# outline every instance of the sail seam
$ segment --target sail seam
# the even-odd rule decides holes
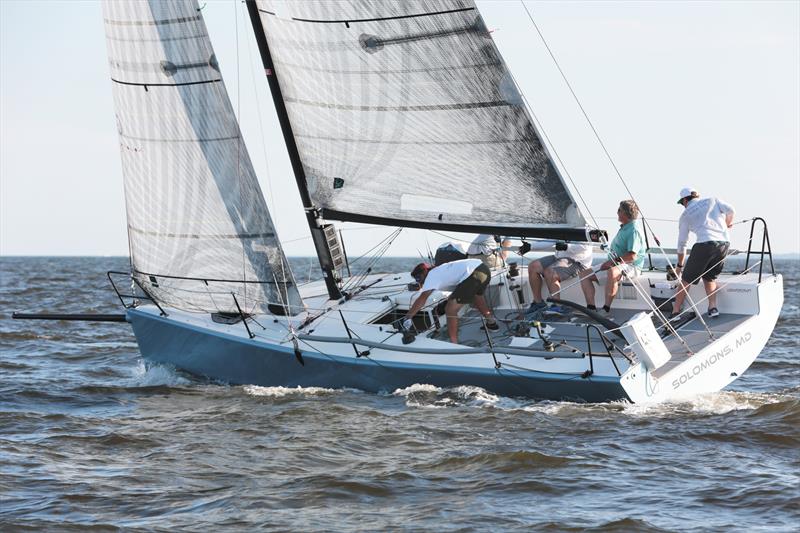
[[[133,38],[126,38],[110,35],[106,35],[106,39],[117,42],[130,43],[147,43],[170,42],[182,41],[196,39],[204,39],[208,38],[208,34],[201,34],[184,36],[180,36],[168,38],[151,38],[153,39],[139,37]]]
[[[284,101],[305,105],[324,108],[360,111],[429,111],[469,109],[495,107],[508,106],[513,105],[506,101],[497,101],[466,103],[435,105],[413,106],[357,106],[322,102],[318,102],[302,99],[286,97]]]
[[[220,79],[203,80],[199,81],[176,83],[159,83],[137,82],[130,82],[114,79],[116,78],[110,78],[114,82],[123,85],[137,86],[150,87],[163,86],[168,87],[183,86],[196,85],[220,82],[223,81]]]
[[[289,285],[293,285],[294,283],[290,281],[281,282],[266,280],[268,281],[250,280],[240,280],[218,279],[212,278],[192,277],[178,276],[145,272],[134,269],[132,273],[143,276],[151,276],[164,279],[172,279],[194,281],[199,281],[221,283],[243,283],[248,284]]]
[[[374,22],[424,17],[457,13],[476,10],[474,7],[468,7],[434,12],[392,16],[361,19],[340,19],[326,20],[301,18],[291,17],[293,21],[323,24],[344,24],[370,22]],[[260,12],[271,15],[276,16],[276,13],[261,9],[259,9]]]
[[[141,229],[128,225],[128,230],[138,233],[151,236],[178,238],[209,239],[216,239],[220,238],[227,239],[254,239],[275,237],[275,233],[271,232],[267,233],[245,234],[201,234],[179,233],[170,233],[150,231]]]
[[[201,15],[190,17],[184,17],[172,19],[151,20],[137,21],[125,21],[109,19],[104,18],[104,22],[110,25],[121,26],[154,26],[176,24],[197,21],[201,20]]]
[[[456,141],[442,141],[433,139],[422,141],[402,141],[371,139],[366,139],[337,137],[321,136],[301,134],[294,135],[299,138],[338,142],[349,142],[367,144],[411,145],[418,145],[422,146],[429,145],[481,145],[526,143],[527,139],[489,140],[466,141],[462,140]]]
[[[239,135],[225,137],[207,138],[185,139],[162,139],[139,137],[131,136],[121,133],[120,132],[120,137],[130,140],[149,142],[179,143],[204,142],[217,142],[238,139]]]
[[[443,67],[430,67],[415,69],[375,70],[347,70],[322,68],[275,60],[273,64],[296,69],[331,74],[375,75],[424,73],[435,72],[447,72],[455,70],[467,70],[497,67],[502,64],[499,62],[481,63],[457,66],[450,65]]]

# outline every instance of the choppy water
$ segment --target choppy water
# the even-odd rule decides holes
[[[617,403],[587,405],[563,402],[536,402],[495,396],[470,386],[443,390],[424,384],[383,396],[347,390],[233,387],[205,382],[164,367],[144,365],[127,324],[10,321],[11,311],[120,312],[119,304],[105,280],[105,270],[126,268],[123,258],[0,258],[0,530],[299,530],[684,531],[728,530],[795,531],[800,521],[800,360],[798,356],[800,262],[778,261],[785,278],[786,300],[777,328],[759,360],[728,390],[681,403],[646,407]],[[410,263],[396,259],[389,267]]]

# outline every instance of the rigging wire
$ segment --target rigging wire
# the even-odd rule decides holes
[[[635,197],[601,138],[596,128],[591,120],[560,65],[537,24],[534,19],[524,0],[520,1],[528,17],[536,31],[578,106],[599,144],[623,186],[631,198],[635,201]],[[673,266],[671,260],[661,245],[659,239],[656,239],[656,244],[662,255],[666,260],[671,269]],[[643,223],[651,232],[655,237],[655,233],[644,215],[643,210],[639,207],[641,218]],[[687,292],[687,299],[693,307],[694,303]],[[702,322],[705,324],[701,317]]]
[[[258,118],[259,129],[261,138],[262,157],[263,157],[271,207],[270,212],[272,219],[276,221],[275,199],[272,186],[272,179],[270,171],[269,160],[266,147],[267,146],[262,114],[256,72],[261,70],[253,67],[253,45],[252,40],[248,40],[249,45],[247,47],[252,82],[256,105],[256,114]],[[242,9],[247,9],[245,3],[242,1]]]
[[[241,181],[241,164],[242,134],[239,122],[241,119],[241,82],[240,84],[241,72],[239,42],[239,30],[238,11],[234,3],[235,42],[236,56],[236,115],[234,118],[234,126],[237,132],[237,155],[236,160],[237,170],[237,186],[239,194],[239,207],[240,211],[244,211],[244,198]],[[247,283],[246,252],[244,243],[240,241],[242,252],[242,277],[245,282],[241,285],[244,292],[242,305],[247,309]]]

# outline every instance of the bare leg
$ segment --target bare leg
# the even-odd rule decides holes
[[[593,282],[598,280],[597,279],[596,275],[592,275],[592,269],[585,269],[580,272],[581,282],[581,286],[587,305],[595,306],[595,290]]]
[[[528,271],[529,283],[532,290],[534,302],[543,302],[542,291],[542,280],[543,270],[539,261],[538,260],[528,264]]]
[[[678,291],[675,296],[673,304],[673,314],[677,314],[680,310],[686,297],[687,293],[689,289],[689,285],[684,282],[680,277],[679,279],[679,287]]]
[[[487,319],[492,319],[492,314],[489,308],[483,295],[476,295],[475,297],[474,304],[480,313]]]
[[[506,239],[502,241],[501,245],[504,249],[500,252],[500,256],[505,263],[505,259],[506,260],[509,253],[509,250],[505,249],[506,248],[510,248],[512,245],[511,241],[507,239]]]
[[[547,268],[544,272],[544,278],[550,293],[550,297],[554,300],[560,300],[560,291],[561,287],[560,283],[560,279],[557,273],[551,268]]]
[[[618,266],[609,267],[607,274],[607,279],[605,291],[605,306],[610,308],[612,302],[617,293],[622,274],[621,270]]]
[[[447,328],[449,337],[451,342],[457,344],[458,342],[458,313],[463,304],[458,304],[455,299],[450,299],[447,303],[445,309],[447,320]]]
[[[708,309],[716,308],[716,296],[717,284],[715,280],[709,281],[703,279],[705,291],[708,297]]]

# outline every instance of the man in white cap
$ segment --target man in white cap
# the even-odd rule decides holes
[[[719,199],[711,197],[700,199],[698,192],[693,187],[685,187],[680,192],[680,198],[677,203],[684,206],[685,210],[680,216],[677,249],[678,254],[676,271],[680,276],[681,288],[676,295],[673,307],[673,316],[678,316],[690,284],[695,284],[702,278],[708,299],[708,316],[713,318],[720,315],[716,305],[716,278],[722,271],[730,240],[727,229],[733,226],[734,211],[733,207]],[[684,267],[684,260],[686,252],[689,232],[695,233],[697,239],[691,250],[688,260]]]

